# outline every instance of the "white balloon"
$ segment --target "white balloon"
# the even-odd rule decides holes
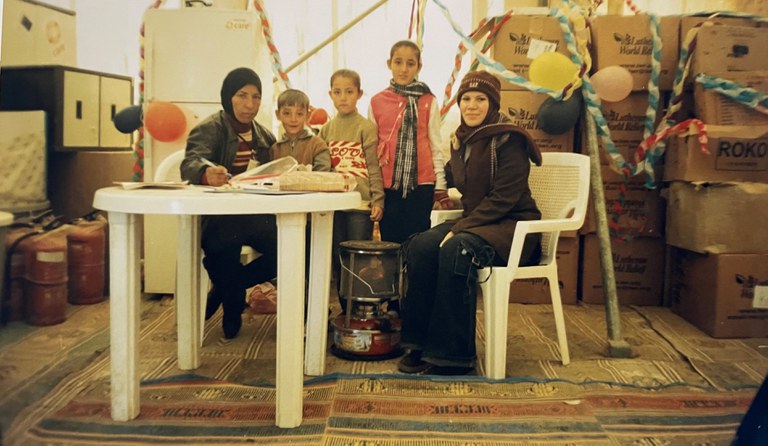
[[[602,68],[590,77],[591,82],[596,94],[604,101],[611,102],[618,102],[628,97],[632,90],[633,84],[633,79],[631,73],[624,67],[615,65]]]

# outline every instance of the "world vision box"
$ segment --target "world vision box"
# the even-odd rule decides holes
[[[690,81],[692,82],[697,74],[702,73],[724,77],[733,72],[740,72],[768,70],[768,28],[743,27],[739,26],[703,26],[698,33],[696,47],[692,55],[692,65]]]
[[[624,67],[633,75],[633,91],[647,90],[652,68],[653,38],[650,21],[647,15],[618,16],[609,15],[599,16],[592,22],[593,62],[593,73],[605,67],[616,65]],[[659,32],[662,45],[659,78],[659,89],[666,90],[672,89],[679,57],[679,16],[660,16]]]
[[[673,248],[670,257],[670,278],[668,296],[673,311],[712,337],[724,338],[768,337],[768,253],[742,254],[701,254],[681,249]]]
[[[500,98],[500,108],[511,120],[513,124],[525,129],[532,137],[542,152],[572,152],[574,144],[574,129],[559,135],[554,135],[544,132],[540,127],[537,120],[537,114],[542,103],[550,96],[525,90],[523,91],[502,91]]]
[[[556,258],[558,270],[558,286],[563,304],[577,304],[579,252],[580,241],[578,237],[564,237],[560,236],[556,253]],[[551,304],[551,295],[548,280],[543,278],[514,280],[510,285],[509,292],[509,302],[514,303],[537,304]]]
[[[558,20],[554,17],[542,15],[512,15],[499,31],[497,39],[491,49],[491,57],[496,61],[503,64],[505,68],[527,79],[531,62],[543,51],[554,50],[570,58],[570,53],[565,42]],[[500,79],[502,90],[525,90],[524,88]]]
[[[743,182],[725,183],[696,183],[676,181],[670,183],[667,192],[666,240],[669,245],[701,253],[757,253],[768,252],[768,232],[765,228],[768,217],[768,184]]]
[[[759,182],[768,183],[768,126],[725,126],[707,125],[708,146],[709,155],[702,152],[696,135],[680,135],[669,139],[665,155],[664,181],[679,180],[697,182],[701,181],[718,182]]]
[[[694,108],[696,117],[709,125],[768,125],[768,115],[757,111],[750,107],[711,89],[705,89],[701,83],[696,82],[694,88]],[[768,93],[768,71],[751,71],[749,72],[736,72],[728,73],[725,79],[763,93]]]
[[[633,237],[641,236],[646,237],[662,237],[664,228],[665,205],[661,198],[659,189],[649,189],[645,187],[645,175],[639,175],[629,178],[623,193],[624,183],[620,174],[616,173],[607,166],[601,166],[601,173],[603,184],[606,212],[609,220],[618,206],[622,211],[618,220],[619,229],[620,233]],[[579,232],[583,234],[596,232],[596,222],[593,198],[590,196],[584,224]]]
[[[619,303],[625,305],[660,305],[662,297],[664,277],[665,247],[664,240],[660,238],[639,237],[628,241],[612,241],[611,246],[617,295]],[[593,304],[601,304],[605,302],[599,246],[599,239],[595,234],[585,235],[583,242],[582,275],[582,302]]]

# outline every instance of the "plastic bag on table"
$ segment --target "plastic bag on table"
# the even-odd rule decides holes
[[[353,191],[357,185],[356,179],[352,176],[347,174],[335,172],[316,172],[293,171],[280,175],[278,179],[280,191],[305,191],[328,192],[346,192]]]

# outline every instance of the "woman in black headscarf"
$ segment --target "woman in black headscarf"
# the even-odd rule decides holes
[[[230,175],[236,175],[245,171],[251,161],[263,163],[269,161],[269,149],[276,140],[270,131],[255,121],[261,102],[261,82],[257,74],[249,68],[236,68],[226,75],[221,88],[221,103],[223,110],[208,117],[191,130],[187,143],[185,157],[181,165],[181,177],[193,184],[220,186],[226,184]],[[241,316],[245,306],[245,289],[274,278],[276,274],[277,250],[275,217],[271,215],[204,216],[202,235],[203,262],[213,285],[208,297],[205,316],[207,320],[215,313],[219,306],[223,307],[223,330],[225,338],[230,339],[238,335],[242,322]],[[240,254],[243,245],[251,246],[261,254],[257,259],[244,266],[240,262]]]
[[[473,370],[476,362],[475,329],[477,282],[477,269],[491,265],[503,265],[507,262],[516,223],[520,221],[541,219],[541,215],[528,186],[531,160],[540,166],[541,154],[526,131],[510,123],[509,118],[500,112],[500,81],[488,72],[473,72],[466,75],[460,85],[457,97],[462,122],[451,139],[451,157],[446,172],[449,182],[462,193],[463,214],[460,219],[447,222],[416,235],[407,245],[406,256],[408,276],[408,287],[402,306],[402,344],[411,350],[400,362],[398,367],[401,372],[446,375],[466,374]],[[540,236],[536,234],[525,240],[521,264],[536,263],[541,255]]]

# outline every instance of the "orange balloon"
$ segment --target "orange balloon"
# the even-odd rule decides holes
[[[172,142],[177,140],[184,135],[187,127],[186,117],[182,109],[175,104],[167,102],[153,101],[147,106],[147,110],[144,114],[144,126],[148,133],[155,139],[162,142]]]
[[[325,109],[321,108],[314,108],[311,112],[308,121],[309,126],[317,125],[321,125],[327,122],[329,118],[328,114]]]

